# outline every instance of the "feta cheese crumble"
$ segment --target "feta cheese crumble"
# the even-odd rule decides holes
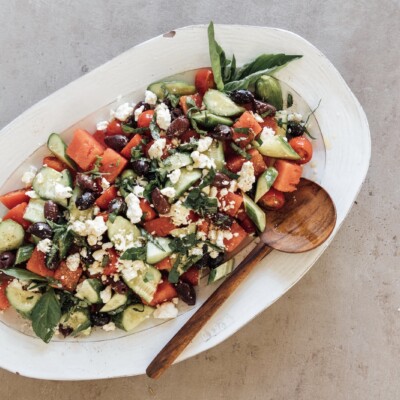
[[[145,98],[144,102],[151,105],[155,105],[157,102],[157,95],[151,91],[150,90],[146,90],[145,93]]]
[[[28,196],[28,197],[36,199],[36,198],[40,198],[40,196],[33,190],[31,190],[24,193]]]
[[[69,255],[66,260],[66,264],[69,270],[73,272],[77,271],[80,265],[80,255],[79,253],[76,253]]]
[[[242,168],[238,174],[239,176],[238,183],[238,187],[244,192],[251,190],[252,186],[255,181],[254,168],[252,162],[248,161],[247,161],[243,164]]]
[[[133,112],[133,107],[128,103],[123,103],[118,107],[114,113],[114,117],[120,121],[123,122],[127,120],[129,116],[131,116]]]
[[[37,168],[33,166],[30,166],[28,170],[23,174],[21,180],[23,184],[24,182],[25,187],[27,187],[31,186],[33,181],[35,177],[37,172]]]
[[[167,130],[169,126],[171,123],[171,115],[169,110],[167,106],[163,103],[161,103],[155,108],[156,116],[156,122],[159,127],[164,130]]]
[[[135,224],[140,222],[143,214],[143,212],[140,206],[140,202],[139,198],[133,193],[130,193],[125,199],[127,206],[127,216],[131,223]]]
[[[100,240],[102,236],[107,230],[107,226],[102,216],[98,216],[93,220],[87,220],[83,222],[81,221],[75,221],[70,225],[70,229],[76,233],[81,236],[87,236],[87,238],[89,245],[94,245]]]
[[[181,175],[181,171],[180,169],[176,169],[169,174],[167,176],[170,180],[172,184],[176,184],[178,182]]]
[[[197,151],[201,153],[207,151],[211,145],[213,141],[214,140],[210,137],[206,137],[199,139],[198,144]]]
[[[134,118],[136,122],[137,122],[140,116],[144,110],[144,106],[141,106],[135,110],[134,113]]]
[[[137,277],[138,276],[138,272],[144,270],[146,267],[143,261],[139,260],[132,261],[130,260],[123,260],[119,259],[117,267],[119,272],[121,273],[124,279],[124,280],[129,281]]]
[[[41,252],[44,253],[48,253],[50,250],[52,246],[52,241],[49,239],[44,239],[40,241],[39,241],[37,245],[37,249]]]
[[[176,318],[178,314],[178,310],[173,302],[165,302],[158,306],[157,307],[153,314],[153,317],[159,319],[165,319]]]
[[[133,193],[138,197],[144,198],[142,197],[144,197],[143,193],[144,195],[144,190],[145,188],[139,185],[135,185],[133,188]]]
[[[173,198],[175,196],[176,192],[174,188],[172,187],[168,187],[161,189],[161,193],[165,196],[169,198]]]
[[[303,117],[302,116],[300,113],[292,113],[288,115],[288,121],[293,121],[299,123],[301,122]]]
[[[107,121],[101,121],[97,123],[96,126],[97,131],[105,131],[107,128],[109,124],[109,122]]]
[[[163,151],[166,145],[166,139],[161,138],[161,139],[156,140],[151,146],[148,151],[149,157],[152,159],[160,159],[163,154]]]
[[[112,289],[110,285],[103,290],[99,292],[100,296],[100,297],[104,304],[108,303],[110,300],[112,296]]]
[[[67,186],[65,186],[59,183],[55,183],[54,189],[56,198],[65,199],[72,197],[72,188]]]
[[[116,327],[115,323],[111,321],[111,322],[108,323],[102,326],[102,329],[107,332],[113,331],[117,328]]]
[[[103,192],[107,190],[110,186],[110,183],[103,177],[101,178],[101,182],[100,184],[102,188]]]
[[[216,168],[215,162],[206,155],[202,154],[198,151],[194,151],[191,153],[191,157],[194,162],[193,166],[191,167],[196,168],[201,168],[199,169],[208,168],[206,169]]]
[[[181,201],[179,201],[172,205],[170,210],[168,214],[164,214],[171,217],[174,224],[174,225],[178,226],[183,225],[188,225],[188,219],[190,212],[190,210],[182,205]]]
[[[274,136],[275,136],[275,132],[272,128],[268,127],[264,127],[261,132],[260,137],[260,138],[262,142],[266,141],[270,138]]]

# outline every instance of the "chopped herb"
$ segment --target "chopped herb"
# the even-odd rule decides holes
[[[218,211],[218,202],[216,198],[211,198],[207,196],[202,192],[200,188],[195,188],[191,191],[190,191],[184,203],[186,207],[198,212],[199,214],[203,216],[207,215],[214,214]]]
[[[122,124],[121,127],[123,132],[127,134],[135,133],[144,133],[149,130],[147,129],[149,128],[134,128],[126,124]]]
[[[146,247],[144,246],[142,247],[136,247],[128,249],[121,255],[120,259],[123,260],[129,260],[133,261],[138,260],[145,260],[146,258]]]
[[[250,128],[234,128],[234,131],[238,133],[249,135],[250,131]]]
[[[288,93],[287,98],[287,108],[290,108],[293,104],[293,97],[291,93]]]
[[[179,105],[180,97],[175,95],[174,94],[167,91],[165,98],[169,100],[172,106],[173,107],[177,107],[178,103]]]
[[[228,176],[229,178],[234,179],[238,179],[239,177],[239,175],[235,173],[234,173],[226,168],[227,167],[223,167],[221,170],[221,172]]]
[[[193,233],[181,238],[176,238],[172,240],[169,244],[170,249],[174,252],[178,252],[182,254],[186,254],[187,256],[188,251],[192,248],[199,242],[197,238],[195,233]]]
[[[231,148],[238,154],[243,157],[247,160],[249,160],[251,159],[251,155],[249,154],[241,148],[234,143],[232,141],[231,146]]]
[[[131,161],[139,160],[139,159],[143,158],[144,155],[142,145],[138,145],[138,146],[132,148],[131,151]]]
[[[110,257],[107,255],[103,257],[101,265],[103,268],[107,266],[108,265],[110,261]]]
[[[156,140],[160,139],[160,129],[158,126],[156,121],[157,113],[155,112],[149,126],[150,132],[153,139]]]
[[[202,189],[212,184],[214,180],[216,173],[215,169],[213,167],[203,179],[200,185],[199,184],[199,189]]]
[[[179,279],[180,274],[178,270],[179,267],[181,262],[182,256],[179,252],[178,255],[171,270],[169,271],[168,278],[169,282],[173,283],[177,283]]]

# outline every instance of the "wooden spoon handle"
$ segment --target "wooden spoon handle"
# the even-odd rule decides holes
[[[166,345],[154,359],[147,368],[146,372],[149,377],[156,379],[170,366],[212,316],[249,274],[259,261],[273,250],[261,241],[249,254],[232,273],[207,300],[176,334]]]

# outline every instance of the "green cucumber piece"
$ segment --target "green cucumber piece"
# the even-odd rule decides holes
[[[64,314],[60,320],[60,324],[68,328],[72,329],[71,336],[75,336],[80,333],[86,335],[90,334],[91,326],[90,316],[88,310],[83,308],[79,308],[70,313]]]
[[[6,296],[11,305],[23,316],[29,319],[33,309],[41,297],[42,295],[39,293],[28,291],[13,285],[12,282],[6,289]]]
[[[22,244],[24,240],[25,232],[22,226],[13,220],[10,219],[0,222],[0,253],[6,251],[18,249]]]
[[[254,223],[261,233],[262,232],[263,232],[265,228],[266,224],[266,216],[264,212],[250,197],[243,193],[243,198],[245,210],[246,213],[249,217]]]
[[[128,235],[132,235],[132,241],[137,240],[141,235],[140,230],[128,220],[118,215],[112,223],[109,219],[107,222],[108,231],[107,231],[110,241],[114,243],[119,243],[119,237],[122,235],[125,239]]]
[[[224,277],[230,273],[232,272],[234,265],[234,259],[231,259],[215,268],[211,269],[208,279],[208,284],[210,284]]]
[[[283,106],[283,100],[281,87],[279,81],[275,78],[271,76],[267,75],[262,75],[256,82],[255,86],[256,96],[262,100],[274,106],[278,110],[282,110]]]
[[[131,169],[127,169],[122,172],[121,177],[122,180],[127,179],[132,179],[137,177],[138,175]]]
[[[187,166],[193,164],[193,161],[190,155],[191,154],[178,152],[174,154],[165,159],[163,163],[165,169],[169,172],[173,170],[182,168]]]
[[[276,131],[277,135],[284,137],[286,137],[287,130],[288,116],[287,112],[277,112],[275,116],[275,119],[277,123],[277,129]]]
[[[180,228],[177,228],[171,231],[170,234],[171,236],[176,237],[181,237],[186,236],[193,233],[196,233],[197,228],[196,223],[190,223],[188,226]]]
[[[26,246],[21,246],[18,250],[16,254],[15,265],[18,265],[23,263],[29,260],[30,259],[32,254],[35,247],[34,245],[24,245]]]
[[[210,89],[204,94],[203,101],[207,109],[213,114],[226,117],[235,116],[244,112],[245,110],[244,108],[239,106],[231,100],[229,96],[224,93],[214,89]]]
[[[281,136],[277,135],[273,136],[265,135],[261,138],[262,142],[261,144],[257,141],[252,142],[253,146],[262,154],[269,157],[286,159],[293,160],[299,160],[300,156],[296,153],[286,140]]]
[[[156,239],[157,243],[160,247],[159,247],[155,244],[154,243],[149,241],[147,244],[146,261],[149,264],[155,264],[159,262],[169,256],[172,252],[172,251],[169,247],[170,239],[161,237]],[[160,249],[163,248],[164,250]]]
[[[128,307],[121,313],[117,315],[114,319],[114,321],[117,327],[126,331],[131,331],[151,316],[155,309],[155,308],[146,305],[140,304],[133,304]]]
[[[214,140],[210,147],[205,153],[209,158],[214,160],[216,166],[216,170],[219,171],[225,166],[225,157],[224,153],[223,144],[221,141],[218,141]]]
[[[146,265],[146,268],[138,271],[138,275],[134,278],[130,280],[124,280],[128,287],[133,291],[141,298],[148,303],[152,301],[158,285],[160,282],[162,277],[160,271],[150,265]]]
[[[47,144],[48,149],[60,160],[73,169],[76,170],[77,168],[76,164],[66,153],[67,146],[59,134],[55,133],[52,133],[49,137]]]
[[[103,286],[100,280],[96,279],[85,279],[78,287],[75,296],[82,300],[86,300],[89,304],[97,304],[102,302],[100,295],[100,291],[102,290]]]
[[[200,169],[194,169],[190,171],[185,168],[181,169],[181,174],[178,181],[174,185],[169,181],[167,181],[166,186],[169,187],[173,187],[175,190],[175,196],[169,199],[170,203],[173,203],[177,199],[190,188],[202,177],[202,173]]]
[[[43,222],[45,221],[44,210],[45,201],[41,199],[30,199],[30,200],[26,209],[23,217],[24,219],[33,223],[39,222]]]
[[[158,99],[162,100],[168,92],[169,93],[177,96],[190,95],[196,93],[196,89],[194,85],[191,85],[186,82],[182,81],[159,81],[161,82],[156,82],[149,85],[147,89],[151,91],[156,94]]]
[[[211,113],[207,111],[202,111],[195,114],[193,114],[191,118],[197,123],[203,127],[208,128],[206,129],[211,129],[220,124],[231,126],[233,125],[233,121],[229,118],[216,115]]]
[[[278,172],[275,168],[271,167],[270,167],[265,171],[264,171],[262,175],[258,178],[257,183],[255,196],[255,200],[253,200],[257,203],[260,199],[265,194],[269,191],[277,176],[278,176]]]
[[[76,201],[78,197],[82,194],[82,190],[78,187],[76,186],[73,191],[72,193],[72,197],[70,199],[68,208],[70,215],[70,219],[73,220],[78,220],[83,221],[92,219],[94,215],[94,209],[95,208],[91,207],[86,210],[79,210],[76,205]]]
[[[125,305],[126,304],[128,300],[128,295],[124,294],[115,293],[112,297],[100,310],[100,312],[105,312],[110,313],[114,312]]]

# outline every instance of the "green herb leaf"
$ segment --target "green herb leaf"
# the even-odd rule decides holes
[[[180,98],[179,96],[172,94],[174,93],[167,92],[165,98],[169,100],[172,106],[173,107],[177,107],[178,103],[179,105]]]
[[[9,269],[4,269],[0,270],[0,271],[6,275],[16,278],[20,280],[33,280],[37,281],[46,282],[49,280],[45,277],[40,276],[25,269],[19,268],[11,268]]]
[[[243,157],[247,160],[249,160],[251,159],[251,155],[249,154],[241,148],[234,143],[232,141],[231,146],[231,148],[238,154]]]
[[[179,279],[180,274],[178,269],[181,263],[182,255],[180,254],[178,254],[177,259],[176,259],[172,268],[169,272],[168,277],[168,281],[172,283],[177,283]]]
[[[195,246],[199,242],[197,238],[195,233],[193,233],[181,238],[176,238],[172,240],[169,244],[170,249],[174,252],[177,252],[183,254],[187,254],[189,250]]]
[[[293,104],[293,98],[292,94],[288,93],[287,98],[287,108],[290,108]]]
[[[156,140],[160,139],[160,129],[157,124],[156,119],[156,112],[155,112],[149,126],[150,132],[153,139]]]
[[[214,26],[213,22],[211,21],[208,27],[208,31],[209,51],[210,57],[214,78],[215,84],[216,82],[217,89],[222,91],[224,89],[223,74],[223,69],[226,60],[225,53],[215,39]]]
[[[119,259],[125,260],[129,260],[133,261],[138,260],[145,260],[146,258],[146,248],[145,246],[143,247],[131,248],[126,250]]]
[[[234,173],[226,168],[227,167],[223,167],[221,171],[223,173],[229,177],[229,178],[234,179],[238,179],[239,177],[239,175]]]
[[[60,320],[61,316],[61,308],[60,303],[57,298],[53,289],[51,289],[44,294],[43,294],[33,309],[31,319],[32,317],[32,327],[36,335],[40,338],[46,343],[50,341]]]
[[[121,124],[122,131],[127,134],[138,133],[144,133],[149,130],[147,129],[149,128],[134,128],[126,124]]]
[[[202,189],[212,184],[214,180],[216,173],[216,171],[213,167],[203,179],[200,185],[199,184],[199,189]]]
[[[235,132],[248,135],[250,131],[250,128],[234,128],[234,130]]]
[[[218,210],[218,202],[216,198],[211,198],[207,196],[202,192],[200,188],[195,188],[191,191],[190,191],[184,203],[186,207],[198,212],[202,216],[206,215],[215,214]]]

